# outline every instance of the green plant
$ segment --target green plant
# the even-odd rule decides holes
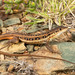
[[[19,4],[23,2],[25,0],[5,0],[3,1],[7,4]]]
[[[6,14],[11,13],[12,15],[13,11],[12,9],[16,6],[16,10],[17,9],[19,8],[19,4],[23,3],[23,0],[4,0],[4,4],[5,2],[4,7],[4,9],[7,11],[5,12]]]
[[[38,14],[36,15],[43,18],[41,19],[37,17],[32,17],[34,18],[32,19],[33,18],[27,17],[28,18],[33,21],[32,22],[32,23],[30,21],[30,25],[31,24],[36,24],[40,22],[44,22],[45,24],[49,23],[50,25],[54,22],[58,25],[62,25],[61,22],[63,22],[64,18],[65,20],[64,16],[65,18],[67,14],[70,13],[75,17],[75,16],[72,12],[74,8],[75,10],[75,0],[32,0],[33,3],[34,1],[36,6],[35,10],[29,10],[33,8],[32,7],[28,7],[26,11],[27,12],[33,13],[34,14]],[[35,18],[37,19],[35,20],[34,21]]]
[[[58,25],[62,25],[64,20],[65,20],[66,15],[69,13],[71,13],[75,18],[75,16],[72,12],[75,8],[75,0],[7,0],[9,1],[5,0],[4,3],[5,1],[5,6],[6,14],[10,12],[11,13],[13,13],[12,7],[15,7],[15,3],[18,8],[20,4],[23,3],[25,8],[26,8],[24,16],[32,21],[29,22],[24,24],[30,24],[31,25],[43,22],[45,24],[49,24],[50,28],[54,22]],[[34,14],[38,16],[32,17],[25,16],[27,15],[25,14],[29,13],[33,15]]]

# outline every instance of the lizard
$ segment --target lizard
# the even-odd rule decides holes
[[[48,31],[48,32],[40,34],[37,35],[37,34],[32,35],[34,34],[29,34],[15,33],[7,33],[0,35],[0,40],[9,39],[9,42],[16,43],[20,42],[18,41],[20,40],[26,43],[27,44],[44,44],[48,42],[53,40],[53,39],[58,37],[59,36],[63,33],[67,31],[68,31],[69,28],[67,27],[60,26],[56,28]],[[36,57],[47,58],[52,59],[65,61],[72,64],[75,64],[75,63],[68,61],[67,60],[58,58],[45,56],[34,55],[26,54],[11,54],[4,52],[0,51],[0,55],[1,54],[9,56],[32,56]]]
[[[26,43],[26,44],[45,44],[47,41],[52,41],[52,39],[56,38],[59,36],[63,33],[66,32],[68,30],[68,27],[63,27],[63,26],[56,27],[55,29],[50,30],[47,32],[39,34],[5,33],[5,34],[0,35],[0,40],[9,39],[12,40],[11,42],[17,43],[20,40]],[[11,39],[14,39],[14,40]],[[15,41],[14,40],[15,40]]]
[[[60,26],[56,28],[48,31],[44,33],[40,34],[30,34],[16,33],[8,33],[0,35],[0,40],[7,39],[11,39],[7,42],[12,43],[18,43],[19,41],[20,40],[26,43],[27,44],[46,44],[46,46],[50,51],[55,53],[57,53],[52,50],[53,49],[48,48],[51,47],[47,45],[49,42],[50,41],[52,41],[52,39],[56,38],[61,34],[67,31],[69,29],[66,27]]]
[[[44,33],[40,34],[30,34],[16,33],[8,33],[0,35],[0,40],[6,39],[10,39],[9,42],[14,43],[18,43],[19,41],[20,40],[26,43],[27,44],[46,44],[46,46],[50,51],[55,53],[57,53],[52,50],[53,49],[48,48],[51,47],[47,45],[49,42],[50,41],[52,41],[52,39],[56,38],[61,34],[67,31],[69,29],[66,27],[60,26],[56,28],[48,31]]]

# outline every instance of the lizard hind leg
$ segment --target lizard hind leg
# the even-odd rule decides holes
[[[46,45],[45,45],[47,49],[53,53],[62,54],[58,51],[54,51],[52,47],[49,43],[50,42],[46,42]]]
[[[14,39],[7,40],[9,41],[5,43],[6,45],[4,47],[0,48],[0,50],[7,47],[7,50],[9,50],[9,47],[13,45],[14,43],[18,43],[19,42],[19,38],[15,37],[12,38]]]
[[[6,43],[8,44],[7,50],[9,50],[9,47],[13,45],[14,44],[19,42],[19,38],[15,37],[12,37],[14,38],[10,40]]]
[[[19,38],[17,37],[13,37],[13,39],[11,39],[6,43],[10,44],[8,43],[14,43],[12,44],[17,43],[19,42]]]

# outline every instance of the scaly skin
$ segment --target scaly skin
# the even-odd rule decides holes
[[[0,35],[0,40],[7,39],[12,39],[19,38],[15,40],[16,41],[16,40],[20,40],[28,44],[42,44],[47,42],[45,41],[51,41],[53,39],[59,37],[57,36],[61,36],[59,35],[67,31],[69,29],[66,27],[59,26],[61,27],[58,27],[47,32],[42,34],[34,35],[27,34],[17,33],[8,33]],[[75,63],[68,61],[67,60],[58,58],[45,56],[34,55],[26,54],[27,55],[23,54],[11,54],[4,52],[0,51],[0,55],[1,54],[9,56],[31,56],[36,57],[45,58],[57,60],[61,60],[72,64],[75,64]],[[11,40],[13,41],[15,41],[13,40]],[[7,47],[7,46],[6,45],[6,47]],[[1,49],[2,49],[2,48],[1,47]]]
[[[67,31],[68,29],[69,28],[65,27],[60,26],[47,32],[42,34],[40,34],[34,35],[36,34],[33,35],[29,34],[15,33],[8,33],[0,35],[0,40],[7,39],[16,39],[13,37],[15,37],[24,42],[27,44],[43,44],[47,42],[45,41],[51,41],[53,39],[58,37],[59,36],[63,33]]]

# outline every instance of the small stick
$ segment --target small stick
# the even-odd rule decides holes
[[[75,64],[75,63],[69,61],[64,59],[52,57],[44,56],[36,55],[24,54],[12,54],[5,52],[0,51],[0,55],[1,54],[9,56],[30,56],[43,58],[51,59],[64,61],[72,64]]]

